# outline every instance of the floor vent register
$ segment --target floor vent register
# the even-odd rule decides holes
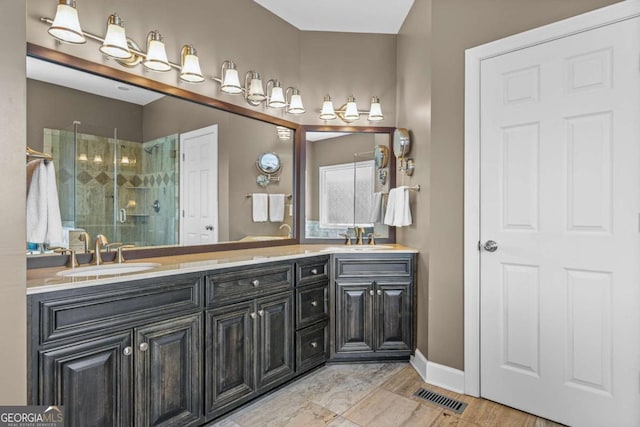
[[[464,411],[467,406],[467,403],[462,402],[432,391],[423,388],[419,388],[413,395],[417,397],[434,404],[454,412],[460,414]]]

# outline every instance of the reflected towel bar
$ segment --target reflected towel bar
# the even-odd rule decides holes
[[[292,194],[289,194],[285,195],[285,198],[288,199],[292,199]],[[246,199],[247,198],[251,198],[252,196],[252,194],[245,194]],[[268,192],[267,194],[269,194]]]

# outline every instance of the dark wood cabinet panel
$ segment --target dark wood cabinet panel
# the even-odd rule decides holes
[[[212,310],[208,310],[206,314],[206,335],[205,396],[205,412],[208,418],[212,418],[226,411],[227,407],[252,396],[255,390],[254,361],[254,327],[256,314],[253,300]]]
[[[370,254],[362,255],[358,254],[356,255],[341,255],[335,257],[335,277],[343,279],[348,278],[355,278],[370,277],[375,280],[379,280],[384,277],[399,277],[410,278],[413,274],[413,257],[405,255],[401,256],[389,256],[389,254]]]
[[[296,289],[296,325],[298,329],[311,325],[317,322],[327,320],[329,315],[328,310],[328,285],[326,280],[316,284]]]
[[[259,325],[259,332],[257,338],[257,388],[261,389],[284,381],[292,377],[294,370],[293,343],[293,299],[290,292],[286,294],[258,299],[256,303]]]
[[[136,413],[135,417],[137,426],[198,425],[201,420],[201,360],[202,356],[201,333],[201,313],[185,316],[135,329],[136,371],[136,396],[135,401]]]
[[[320,281],[327,280],[329,275],[329,271],[328,267],[329,263],[329,256],[324,256],[320,257],[316,257],[296,262],[296,286],[302,286]]]
[[[375,347],[377,351],[386,351],[411,350],[411,336],[412,316],[410,312],[410,288],[411,282],[407,281],[406,282],[389,284],[385,283],[376,283],[375,289],[377,309],[376,311],[377,319],[376,338]]]
[[[371,283],[347,283],[336,281],[335,285],[336,289],[336,352],[368,352],[373,351],[373,325],[372,310],[373,296],[369,293],[373,292]]]
[[[305,328],[296,332],[296,372],[299,373],[306,371],[325,362],[328,356],[328,322],[326,321]]]
[[[121,426],[126,427],[131,426],[132,354],[124,355],[131,350],[131,333],[120,333],[92,340],[39,352],[39,365],[40,375],[39,398],[38,405],[60,405],[64,406],[65,425],[82,427],[91,426]]]

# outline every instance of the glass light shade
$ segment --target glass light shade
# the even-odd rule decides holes
[[[370,111],[369,110],[368,120],[371,121],[379,121],[384,119],[384,118],[379,100],[379,98],[374,96],[371,100]]]
[[[354,121],[358,119],[359,115],[357,105],[353,96],[350,96],[348,99],[344,115],[344,119],[347,121]]]
[[[132,55],[127,44],[126,36],[123,22],[116,13],[109,16],[107,24],[107,32],[103,43],[99,49],[101,52],[109,56],[120,59],[126,59],[131,57]]]
[[[196,50],[191,45],[186,45],[182,47],[181,56],[181,70],[179,76],[181,80],[192,83],[204,82],[204,78],[200,66]]]
[[[291,139],[291,129],[281,126],[276,126],[278,138],[280,140],[287,140]]]
[[[99,154],[95,154],[93,158],[93,163],[101,164],[103,161],[102,156]]]
[[[330,97],[325,95],[322,108],[319,118],[323,120],[332,120],[336,118],[337,117],[334,108],[333,103]]]
[[[281,86],[274,86],[271,91],[271,96],[269,101],[268,106],[272,108],[282,108],[286,106],[283,90]]]
[[[262,83],[262,81],[257,73],[255,73],[250,82],[247,98],[251,101],[260,102],[265,101],[266,97]]]
[[[305,113],[305,110],[302,101],[301,96],[299,93],[295,93],[291,95],[291,97],[289,107],[287,111],[288,113],[293,114],[301,114]]]
[[[242,93],[242,88],[240,84],[238,72],[236,68],[234,63],[230,61],[226,61],[223,65],[223,76],[221,88],[222,91],[229,94],[237,94]]]
[[[130,160],[128,156],[127,155],[123,155],[120,161],[120,164],[123,165],[128,165],[130,164]]]
[[[169,71],[171,67],[168,61],[164,43],[163,42],[160,33],[156,31],[151,31],[148,36],[146,59],[142,62],[144,66],[149,69],[155,71]]]
[[[70,0],[61,0],[57,7],[56,15],[52,24],[48,31],[50,35],[59,40],[64,42],[76,44],[81,44],[86,42],[85,38],[80,25],[77,11],[74,2]]]
[[[88,158],[86,153],[80,153],[78,156],[78,161],[84,162],[88,161]]]

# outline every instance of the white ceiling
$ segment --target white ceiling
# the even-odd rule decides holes
[[[26,70],[28,78],[41,81],[82,91],[143,106],[165,96],[162,94],[127,84],[108,79],[67,67],[29,57],[26,58]]]
[[[305,31],[322,31],[339,32],[397,34],[415,0],[253,0],[257,3],[299,29]]]

